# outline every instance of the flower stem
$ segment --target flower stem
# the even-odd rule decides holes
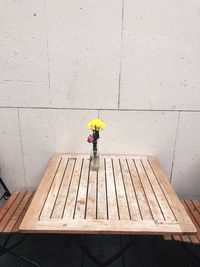
[[[93,131],[93,135],[94,139],[93,144],[93,148],[94,156],[98,155],[97,154],[97,141],[99,137],[99,131],[95,131],[97,130]]]

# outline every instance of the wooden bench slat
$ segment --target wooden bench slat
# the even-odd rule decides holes
[[[173,239],[172,235],[165,235],[165,240],[173,240]]]
[[[17,196],[17,197],[10,207],[5,215],[2,220],[0,226],[0,232],[3,232],[4,229],[7,225],[13,215],[17,209],[24,197],[26,193],[26,191],[21,191]]]
[[[197,234],[190,234],[189,237],[190,235],[191,243],[198,244],[200,243],[199,238],[198,240]]]
[[[181,235],[174,235],[173,234],[172,239],[178,241],[182,241]]]
[[[191,200],[186,200],[184,201],[188,208],[189,214],[193,222],[197,229],[197,234],[196,234],[199,241],[200,243],[200,216],[198,211],[193,204]]]
[[[189,243],[198,244],[200,243],[200,201],[196,200],[181,200],[182,203],[185,209],[193,222],[197,229],[197,233],[196,234],[180,235],[171,235],[171,239],[168,235],[164,235],[164,239],[166,240],[170,240],[172,239],[177,241],[181,241]]]
[[[185,201],[186,200],[182,200],[182,202],[187,212],[192,220],[196,227],[198,232],[197,233],[197,234],[193,234],[189,235],[192,243],[196,243],[195,244],[200,242],[199,238],[198,240],[198,233],[199,231],[197,227],[196,222],[194,218],[192,213],[191,212],[191,211],[188,207]],[[190,242],[189,240],[188,242]]]
[[[31,197],[33,193],[33,191],[27,191],[25,194],[25,196],[23,198],[15,211],[12,216],[9,220],[6,226],[3,231],[4,233],[8,233],[12,232],[13,229],[15,225],[19,219],[22,213]]]
[[[192,201],[193,200],[185,200],[185,202],[188,207],[190,211],[190,213],[194,218],[198,226],[199,229],[200,227],[200,214],[196,207],[194,205]]]
[[[17,191],[13,193],[3,206],[0,210],[0,224],[2,220],[6,213],[8,212],[9,208],[10,208],[17,197],[19,193],[19,191]]]
[[[185,235],[185,234],[181,236],[183,242],[189,242],[190,244],[191,240],[189,235]]]
[[[198,200],[192,200],[193,203],[199,212],[200,214],[200,201]]]
[[[17,232],[19,231],[19,227],[24,217],[31,202],[34,196],[34,192],[33,190],[32,195],[31,193],[28,201],[23,210],[23,211],[19,217],[15,225],[12,230],[12,232]]]

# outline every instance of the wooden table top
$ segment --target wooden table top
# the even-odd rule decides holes
[[[192,222],[156,159],[152,156],[121,156],[117,155],[101,156],[100,161],[100,168],[98,172],[90,170],[90,160],[88,155],[84,155],[56,154],[51,160],[42,180],[38,188],[21,225],[20,230],[26,232],[70,233],[107,234],[152,234],[187,233],[197,232]]]

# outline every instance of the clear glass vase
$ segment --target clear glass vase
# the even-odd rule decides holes
[[[91,151],[90,160],[91,160],[90,165],[90,169],[93,171],[98,171],[99,169],[100,162],[100,158],[98,150],[94,151],[94,150]]]

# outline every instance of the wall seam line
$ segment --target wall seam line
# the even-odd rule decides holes
[[[123,40],[123,33],[124,17],[124,1],[126,0],[122,0],[122,6],[121,21],[121,31],[120,46],[120,53],[119,58],[120,56],[119,65],[119,76],[118,91],[118,109],[120,109],[120,105],[121,89],[121,77],[122,61],[122,56]]]
[[[174,146],[173,155],[171,168],[170,177],[170,183],[172,183],[172,179],[174,167],[175,156],[176,154],[176,149],[178,134],[179,128],[180,116],[180,112],[179,110],[177,121],[177,125],[175,139]]]
[[[48,26],[46,21],[46,39],[47,55],[48,71],[48,80],[49,96],[49,101],[50,105],[52,104],[51,93],[51,83],[50,68],[50,62],[49,49],[49,45],[48,30]],[[47,16],[47,11],[46,4],[46,0],[44,2],[46,14],[46,18]]]
[[[20,116],[19,107],[17,110],[18,118],[19,134],[20,138],[20,142],[22,157],[23,172],[24,174],[24,180],[26,188],[27,188],[27,182],[25,170],[25,165],[24,156],[24,152],[22,139],[21,124]]]

